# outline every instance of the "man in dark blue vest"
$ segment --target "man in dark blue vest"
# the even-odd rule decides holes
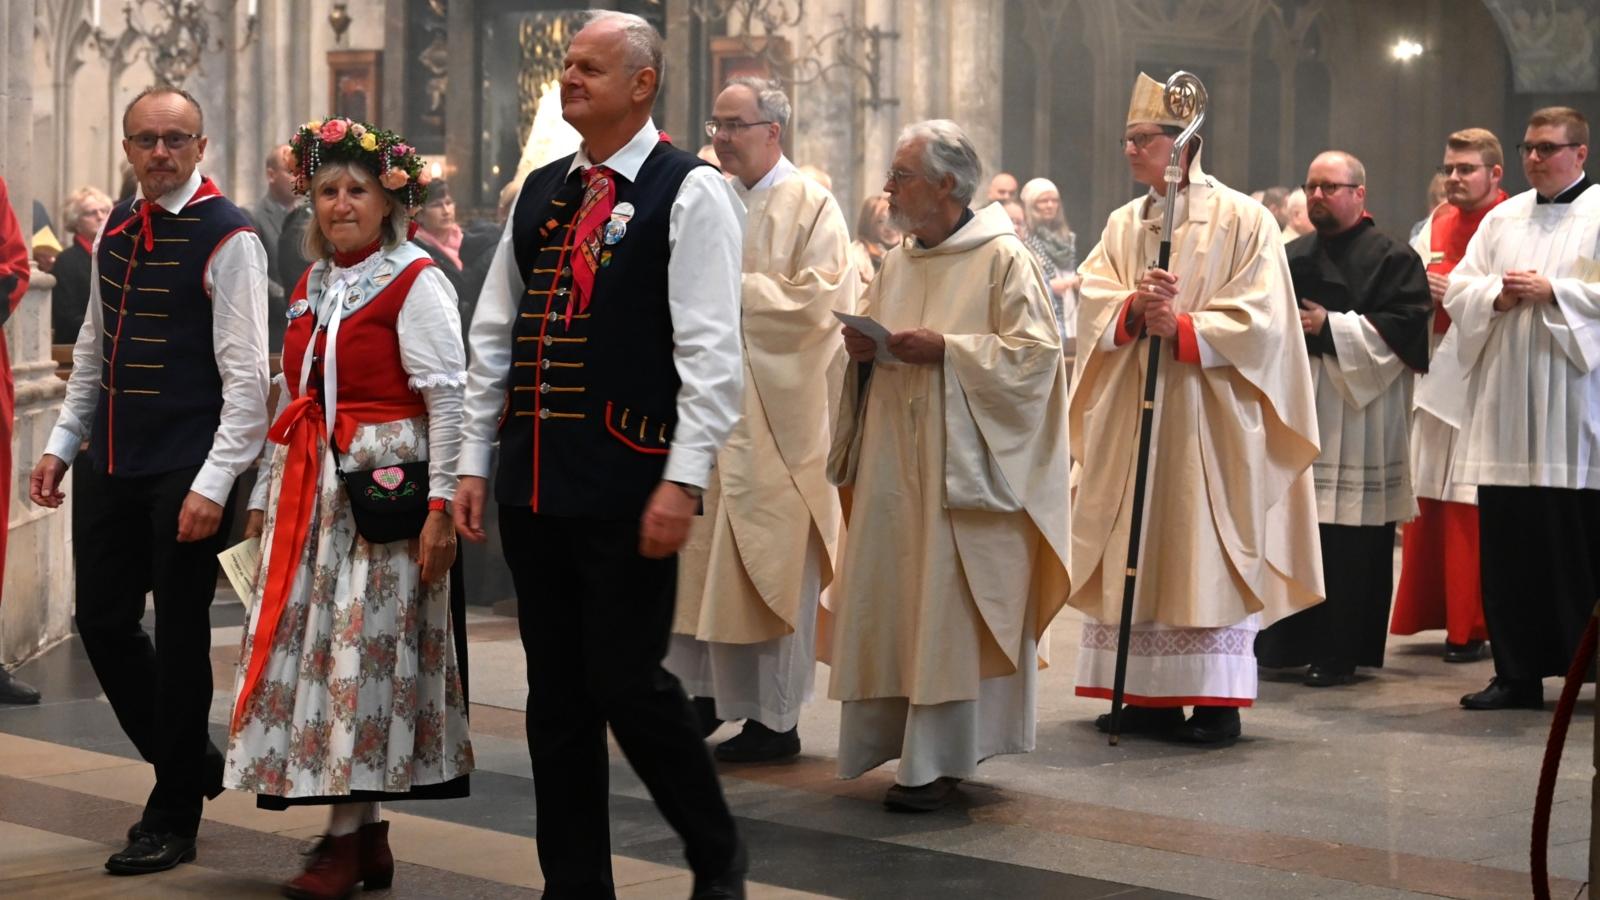
[[[30,480],[30,495],[37,504],[56,508],[64,499],[61,480],[86,440],[89,458],[75,466],[73,526],[77,628],[104,692],[125,732],[155,771],[156,783],[126,848],[106,861],[116,875],[160,871],[193,859],[203,798],[220,794],[223,758],[206,733],[212,693],[209,614],[235,478],[255,460],[267,430],[266,256],[247,216],[196,170],[206,147],[201,109],[191,95],[169,86],[143,90],[123,113],[123,148],[142,190],[116,206],[95,241],[91,273],[95,293],[74,349],[74,364],[61,414]],[[154,595],[156,642],[141,626],[147,592]]]
[[[535,171],[527,178],[491,265],[470,332],[471,362],[455,519],[464,536],[481,542],[493,443],[499,441],[496,495],[503,548],[515,582],[530,691],[527,721],[537,800],[538,851],[549,897],[610,897],[607,725],[665,817],[685,841],[697,898],[744,897],[745,854],[694,716],[678,681],[662,668],[674,607],[677,557],[719,448],[740,415],[743,374],[738,329],[743,208],[717,170],[666,142],[649,117],[661,68],[661,37],[642,18],[610,12],[594,14],[567,51],[561,87],[564,116],[585,139],[581,151]]]

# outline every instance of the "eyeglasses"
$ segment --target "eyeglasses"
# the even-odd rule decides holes
[[[1124,151],[1128,144],[1132,144],[1136,150],[1143,151],[1150,142],[1158,138],[1168,136],[1163,132],[1145,132],[1131,134],[1117,140],[1116,146],[1119,152]]]
[[[188,147],[190,143],[201,138],[200,134],[176,133],[161,134],[142,133],[133,135],[127,135],[126,139],[140,149],[147,151],[153,150],[159,142],[164,144],[169,151],[180,151]]]
[[[1360,185],[1345,183],[1308,183],[1301,186],[1305,194],[1309,196],[1319,191],[1325,195],[1331,195],[1335,193],[1340,189],[1355,189]]]
[[[925,177],[920,173],[915,173],[892,168],[885,172],[885,182],[903,183],[907,181]]]
[[[1519,143],[1517,147],[1522,156],[1526,157],[1536,155],[1542,159],[1547,159],[1564,149],[1580,146],[1580,143],[1564,143],[1540,142],[1531,144],[1527,143]]]
[[[1446,164],[1435,167],[1435,171],[1442,176],[1449,177],[1455,174],[1466,177],[1481,169],[1487,168],[1487,166],[1482,164],[1463,164]]]
[[[732,136],[736,136],[746,129],[760,125],[773,124],[772,120],[763,120],[751,122],[745,122],[737,120],[720,121],[712,118],[704,123],[704,131],[708,137],[716,137],[720,131],[727,131]]]

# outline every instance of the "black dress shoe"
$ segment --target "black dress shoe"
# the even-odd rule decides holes
[[[1178,727],[1168,733],[1168,738],[1176,742],[1197,744],[1218,745],[1231,743],[1242,735],[1242,726],[1238,707],[1196,706],[1193,715]]]
[[[777,732],[752,719],[747,721],[739,734],[718,745],[713,753],[715,759],[722,762],[741,763],[778,761],[798,756],[801,746],[797,727],[784,732]]]
[[[1308,669],[1303,679],[1303,684],[1312,687],[1328,687],[1346,684],[1354,680],[1354,666],[1311,665]]]
[[[1463,696],[1459,704],[1468,710],[1542,709],[1544,704],[1543,698],[1542,681],[1538,679],[1521,680],[1495,676],[1486,688],[1478,692]]]
[[[745,884],[745,877],[748,870],[748,854],[745,846],[741,841],[727,870],[715,877],[703,879],[697,875],[692,890],[690,900],[742,900],[746,897]]]
[[[5,669],[0,668],[0,704],[31,705],[39,703],[41,696],[39,691],[30,685],[17,679]]]
[[[1443,661],[1450,663],[1469,663],[1479,661],[1489,657],[1490,653],[1487,641],[1481,640],[1472,640],[1461,644],[1447,643],[1443,657]]]
[[[170,833],[153,833],[140,830],[125,849],[109,857],[104,867],[114,875],[132,875],[152,873],[171,869],[184,862],[193,862],[196,857],[196,842],[194,837],[185,837]]]
[[[943,808],[957,795],[960,779],[952,777],[941,777],[924,785],[909,787],[896,784],[891,786],[886,793],[883,803],[888,810],[900,812],[930,812]]]
[[[1184,724],[1183,709],[1176,707],[1157,708],[1131,705],[1124,705],[1120,725],[1120,734],[1163,734]],[[1096,717],[1095,727],[1103,733],[1110,733],[1112,716],[1109,712]]]
[[[708,697],[693,697],[691,701],[691,705],[697,717],[702,738],[708,737],[713,733],[723,724],[723,720],[717,717],[715,699]]]

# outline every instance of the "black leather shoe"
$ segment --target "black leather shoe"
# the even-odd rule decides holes
[[[697,717],[702,737],[708,737],[713,733],[723,724],[723,720],[717,717],[714,697],[693,697],[690,702]]]
[[[146,832],[141,829],[125,849],[111,856],[105,863],[105,868],[114,875],[137,875],[169,870],[184,862],[193,862],[196,858],[196,842],[194,837],[185,837],[170,833],[156,833]]]
[[[745,845],[741,842],[728,869],[716,877],[704,879],[696,876],[691,895],[690,900],[746,900],[745,879],[748,868],[748,855]]]
[[[896,784],[891,786],[886,793],[883,803],[888,810],[900,812],[930,812],[943,808],[957,795],[960,779],[952,777],[940,777],[927,784],[911,787]]]
[[[1334,666],[1312,665],[1308,669],[1303,679],[1303,684],[1312,687],[1326,687],[1337,686],[1349,683],[1354,680],[1354,666]]]
[[[1542,709],[1544,705],[1542,683],[1539,679],[1521,680],[1495,676],[1486,688],[1478,692],[1463,696],[1459,704],[1468,710]]]
[[[141,835],[146,834],[143,825],[143,821],[141,820],[136,822],[127,829],[126,836],[127,843],[132,844],[139,840]]]
[[[1120,725],[1120,734],[1163,734],[1182,725],[1184,721],[1183,709],[1176,707],[1160,708],[1124,705]],[[1095,721],[1096,728],[1103,733],[1110,733],[1112,714],[1106,713],[1097,717]]]
[[[1490,652],[1487,641],[1481,640],[1473,640],[1461,644],[1447,643],[1442,660],[1448,663],[1469,663],[1479,661],[1490,657]]]
[[[713,753],[715,759],[722,762],[738,763],[767,762],[789,759],[798,756],[801,746],[797,727],[784,732],[777,732],[752,719],[747,720],[740,734],[723,742],[716,747]]]
[[[1242,735],[1242,727],[1239,710],[1235,707],[1197,706],[1192,716],[1178,727],[1168,733],[1169,740],[1182,743],[1221,745],[1231,743]]]
[[[0,704],[31,705],[39,703],[41,696],[39,691],[30,685],[17,679],[6,670],[0,667]]]

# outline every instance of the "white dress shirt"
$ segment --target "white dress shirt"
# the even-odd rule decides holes
[[[669,214],[668,302],[673,326],[674,362],[682,384],[676,400],[677,421],[662,479],[706,487],[717,453],[736,424],[742,409],[743,367],[739,320],[744,207],[717,169],[705,166],[693,169],[683,180]],[[470,361],[459,475],[487,477],[512,359],[511,331],[526,284],[517,266],[513,244],[513,218],[508,220],[488,272],[469,333]],[[660,139],[654,121],[648,121],[630,141],[603,164],[631,183]],[[595,165],[580,148],[567,173]]]
[[[191,485],[192,491],[225,506],[235,478],[257,458],[267,431],[266,410],[268,390],[267,308],[268,282],[266,253],[254,231],[239,231],[219,244],[204,269],[203,284],[212,304],[212,334],[216,364],[221,377],[223,402],[218,429],[207,457]],[[73,351],[73,366],[60,414],[44,451],[70,465],[90,433],[101,386],[103,317],[99,291],[96,286]],[[172,214],[182,211],[202,185],[201,174],[195,170],[187,182],[153,202]],[[91,252],[90,285],[99,286],[98,246],[104,231],[103,225]]]

